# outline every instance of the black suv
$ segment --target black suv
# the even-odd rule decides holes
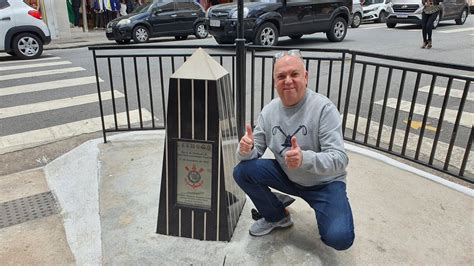
[[[342,41],[345,37],[352,4],[352,0],[271,0],[251,1],[245,0],[244,7],[244,36],[247,41],[252,42],[257,45],[272,46],[277,45],[279,36],[288,36],[293,39],[299,39],[305,34],[310,34],[318,32],[325,32],[329,40],[335,42]],[[211,7],[206,14],[206,26],[209,32],[219,44],[233,43],[235,41],[237,28],[237,4],[233,3],[222,4]]]
[[[106,35],[109,40],[114,40],[120,44],[129,43],[132,38],[137,43],[147,42],[151,37],[166,36],[174,36],[178,40],[182,40],[186,39],[188,35],[193,34],[199,39],[206,38],[208,35],[204,22],[205,13],[200,5],[191,0],[175,0],[163,2],[156,1],[139,7],[130,14],[113,20],[107,24]]]

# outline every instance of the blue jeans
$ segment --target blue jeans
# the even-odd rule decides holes
[[[344,250],[349,248],[355,239],[352,213],[346,192],[346,184],[343,182],[332,182],[327,184],[310,187],[304,187],[290,181],[276,160],[270,159],[256,159],[241,162],[234,169],[233,175],[236,182],[251,199],[262,216],[268,221],[273,222],[281,220],[285,215],[284,207],[282,204],[271,191],[270,187],[288,194],[300,197],[304,200],[314,209],[321,239],[325,244],[337,250]]]

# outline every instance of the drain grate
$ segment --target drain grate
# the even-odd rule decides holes
[[[0,203],[0,228],[2,228],[14,225],[36,219],[49,216],[57,213],[58,211],[56,205],[55,200],[51,192],[46,192],[38,194],[18,199],[2,203]]]

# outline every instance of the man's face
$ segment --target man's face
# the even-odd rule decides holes
[[[303,98],[306,92],[307,85],[308,81],[308,74],[305,69],[304,64],[301,58],[294,56],[285,55],[276,61],[274,67],[274,77],[276,89],[279,96],[284,106],[289,107],[293,106],[300,102]]]

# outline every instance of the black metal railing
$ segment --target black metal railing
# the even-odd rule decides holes
[[[309,75],[308,87],[324,95],[333,101],[341,112],[345,140],[359,144],[397,156],[474,183],[473,156],[471,152],[473,135],[472,74],[474,67],[427,61],[340,49],[301,49]],[[238,91],[236,87],[236,59],[234,46],[143,46],[91,47],[94,59],[105,143],[107,133],[121,131],[163,129],[166,123],[166,104],[168,83],[170,75],[183,64],[196,48],[202,47],[230,73],[234,100]],[[256,46],[247,46],[246,85],[246,111],[244,115],[253,126],[263,106],[275,97],[273,78],[273,55],[275,51],[292,49],[287,47],[267,48]],[[111,99],[101,99],[103,91],[110,91]]]
[[[473,100],[472,96],[473,67],[382,55],[360,52],[351,52],[351,64],[343,118],[345,139],[366,146],[389,153],[464,179],[472,183],[474,172],[471,153],[473,129],[473,107],[465,104]]]

